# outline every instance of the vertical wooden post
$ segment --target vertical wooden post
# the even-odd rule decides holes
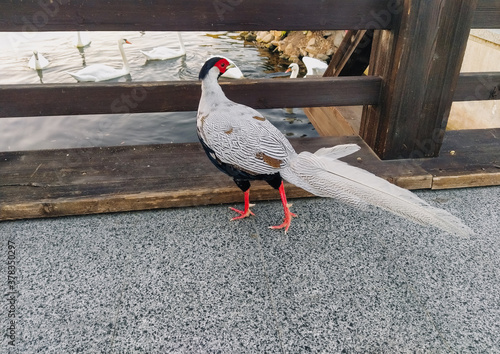
[[[429,157],[438,155],[441,145],[468,37],[477,0],[395,0],[400,7],[395,15],[392,31],[378,31],[374,37],[370,67],[370,74],[382,77],[381,103],[376,106],[365,106],[363,113],[360,134],[378,155],[384,159]]]

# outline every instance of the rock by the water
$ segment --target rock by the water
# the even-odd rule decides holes
[[[245,40],[254,41],[261,46],[280,53],[280,57],[294,61],[297,61],[300,56],[308,56],[316,58],[321,60],[328,61],[339,46],[344,36],[344,31],[333,31],[269,31],[245,32],[241,35]]]

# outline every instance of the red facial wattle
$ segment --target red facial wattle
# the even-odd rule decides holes
[[[219,70],[221,74],[224,74],[227,70],[230,64],[226,59],[220,59],[215,65]]]

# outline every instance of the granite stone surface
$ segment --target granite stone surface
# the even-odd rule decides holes
[[[255,217],[233,222],[228,220],[234,215],[227,205],[5,222],[0,223],[0,240],[2,259],[0,266],[2,353],[258,353],[459,352],[500,352],[500,187],[415,192],[423,199],[458,216],[477,233],[467,239],[415,224],[378,209],[359,210],[330,199],[312,198],[292,200],[292,211],[298,214],[287,234],[267,227],[281,223],[283,211],[279,201],[255,203]],[[8,283],[8,245],[15,246],[15,283]],[[9,332],[11,318],[16,328]]]

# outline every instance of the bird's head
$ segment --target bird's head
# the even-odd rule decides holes
[[[217,70],[218,70],[218,77],[223,74],[230,68],[234,67],[234,65],[230,63],[227,59],[219,57],[212,57],[206,61],[200,71],[199,75],[199,79],[202,80],[205,78],[212,69]]]
[[[294,63],[290,64],[285,72],[287,73],[295,70],[298,71],[299,69],[299,68],[298,64]]]
[[[129,44],[133,44],[126,39],[122,38],[119,40],[119,44],[126,44],[124,43]]]

